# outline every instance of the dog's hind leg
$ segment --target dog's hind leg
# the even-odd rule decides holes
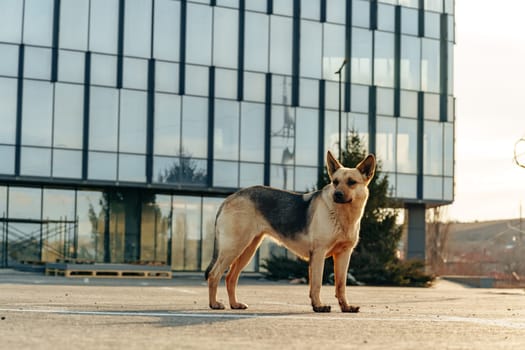
[[[232,309],[246,309],[248,306],[245,304],[237,301],[236,292],[236,288],[241,271],[243,270],[250,261],[261,242],[263,238],[263,234],[255,237],[251,243],[246,247],[242,253],[232,264],[229,271],[226,276],[226,285],[228,293],[229,301],[230,305]]]
[[[309,261],[310,291],[310,295],[312,307],[315,312],[330,312],[332,308],[328,305],[325,305],[321,302],[320,297],[320,291],[322,283],[323,274],[325,257],[325,251],[315,251],[311,252]]]
[[[346,296],[346,287],[347,275],[352,249],[348,249],[333,255],[334,261],[335,293],[336,298],[337,298],[342,312],[347,312],[354,313],[359,312],[359,306],[355,306],[349,305]]]

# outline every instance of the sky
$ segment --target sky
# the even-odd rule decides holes
[[[515,143],[525,135],[525,0],[456,0],[456,41],[454,63],[454,93],[456,99],[455,202],[445,210],[449,219],[465,222],[503,219],[520,217],[520,205],[525,218],[525,169],[516,165],[513,159]]]

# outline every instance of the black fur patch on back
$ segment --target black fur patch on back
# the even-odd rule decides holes
[[[295,193],[262,186],[254,186],[246,189],[242,191],[244,195],[248,196],[255,206],[267,220],[274,230],[281,234],[285,237],[292,238],[297,234],[305,231],[310,221],[310,216],[307,214],[312,201],[321,191],[314,192],[306,201],[301,194]]]

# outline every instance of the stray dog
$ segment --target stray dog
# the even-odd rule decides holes
[[[205,273],[209,290],[209,306],[213,309],[224,309],[224,305],[217,301],[217,289],[222,275],[229,266],[226,283],[230,307],[234,309],[246,309],[247,305],[238,301],[236,295],[236,288],[240,272],[250,261],[265,235],[272,237],[300,257],[309,261],[309,279],[311,304],[315,312],[330,312],[331,308],[320,301],[320,292],[325,258],[330,256],[334,258],[335,292],[342,312],[359,312],[359,307],[348,304],[345,289],[351,253],[358,242],[359,237],[360,223],[369,194],[368,186],[375,173],[376,161],[374,156],[370,154],[354,168],[344,168],[329,151],[327,157],[327,169],[332,182],[321,190],[304,194],[295,193],[262,186],[256,186],[243,189],[226,198],[217,212],[215,228],[215,245],[213,258]]]

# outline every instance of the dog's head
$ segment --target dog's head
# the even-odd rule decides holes
[[[358,200],[366,200],[368,197],[368,187],[367,187],[374,175],[376,166],[376,161],[374,155],[370,154],[354,168],[345,168],[328,150],[327,155],[327,168],[329,176],[332,182],[333,190],[333,202],[343,204]]]

